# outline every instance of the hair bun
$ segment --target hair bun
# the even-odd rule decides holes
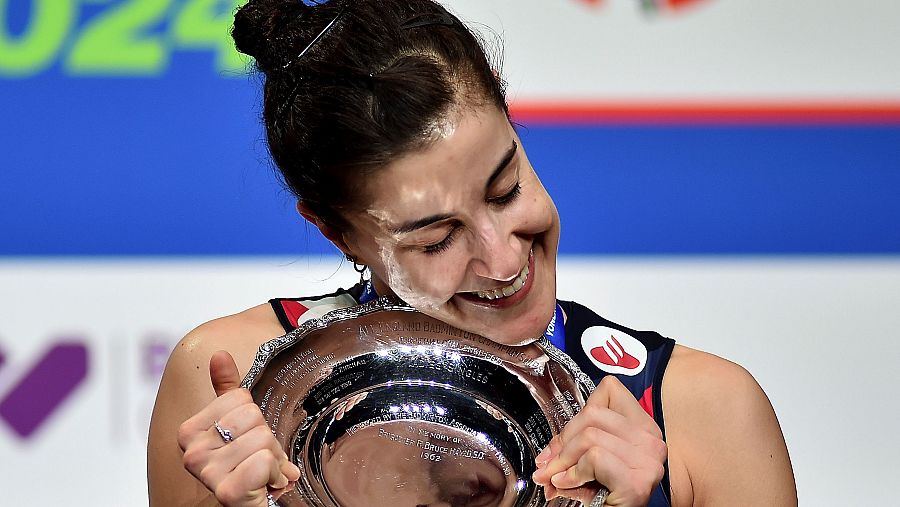
[[[291,46],[291,38],[278,38],[279,33],[294,19],[312,8],[298,0],[251,0],[235,13],[234,24],[232,31],[232,36],[238,51],[254,58],[260,70],[267,72],[277,67],[282,57]]]

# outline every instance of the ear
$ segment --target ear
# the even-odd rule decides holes
[[[308,221],[317,227],[320,232],[339,249],[345,254],[354,255],[350,248],[347,245],[344,239],[343,233],[325,223],[321,218],[312,212],[302,200],[298,200],[296,204],[296,208],[300,214]]]

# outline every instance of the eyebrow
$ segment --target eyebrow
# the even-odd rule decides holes
[[[515,155],[517,151],[518,146],[515,140],[513,140],[511,145],[488,179],[485,188],[489,189],[492,184],[509,164]]]
[[[433,215],[420,219],[408,222],[407,222],[396,228],[392,228],[391,232],[396,235],[408,233],[418,229],[423,228],[438,222],[452,218],[453,215],[444,213],[445,214],[439,214]]]
[[[398,227],[391,229],[391,232],[396,235],[409,233],[413,231],[453,217],[454,215],[447,213],[433,215],[404,223]],[[490,188],[492,184],[509,164],[517,152],[518,145],[514,139],[511,145],[487,180],[486,188]]]

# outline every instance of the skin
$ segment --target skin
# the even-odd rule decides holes
[[[396,294],[426,314],[504,344],[524,344],[543,334],[556,303],[556,257],[560,227],[557,211],[530,164],[517,135],[502,112],[488,105],[451,112],[434,142],[387,165],[367,184],[358,209],[346,212],[353,230],[331,230],[300,204],[297,209],[343,251],[370,267],[377,292]],[[743,368],[715,356],[676,345],[664,378],[662,393],[667,440],[629,392],[611,375],[603,380],[580,412],[539,458],[534,480],[545,486],[547,493],[589,501],[593,493],[588,483],[595,480],[610,487],[609,506],[645,506],[668,461],[674,505],[796,505],[796,494],[790,462],[777,419],[762,389]],[[185,337],[174,350],[165,371],[152,418],[148,449],[150,505],[193,505],[264,506],[267,490],[277,495],[300,475],[279,449],[246,390],[237,388],[259,345],[284,331],[268,304],[201,325]],[[529,280],[519,292],[500,303],[476,299],[471,293],[507,286],[526,265],[530,266]],[[236,433],[236,440],[226,446],[211,424],[215,420]],[[443,218],[424,227],[400,232],[401,225],[439,215]]]
[[[555,308],[556,257],[559,235],[559,217],[554,205],[531,166],[519,139],[504,115],[491,108],[452,114],[456,128],[442,128],[443,135],[426,150],[410,154],[393,163],[367,186],[366,209],[352,214],[353,230],[342,233],[326,232],[344,251],[371,268],[377,293],[394,293],[424,313],[455,326],[481,334],[497,342],[512,345],[533,341],[543,333]],[[531,252],[534,258],[529,296],[517,304],[499,311],[490,301],[469,297],[465,294],[507,286],[528,263]],[[406,233],[395,232],[401,225],[438,214],[448,218]],[[500,166],[511,151],[512,159]],[[447,247],[434,251],[445,240]]]

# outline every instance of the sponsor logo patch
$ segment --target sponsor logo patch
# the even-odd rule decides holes
[[[581,342],[584,352],[598,368],[608,373],[632,376],[641,372],[644,368],[647,358],[647,350],[641,342],[632,336],[623,332],[603,326],[593,326],[584,331]]]

